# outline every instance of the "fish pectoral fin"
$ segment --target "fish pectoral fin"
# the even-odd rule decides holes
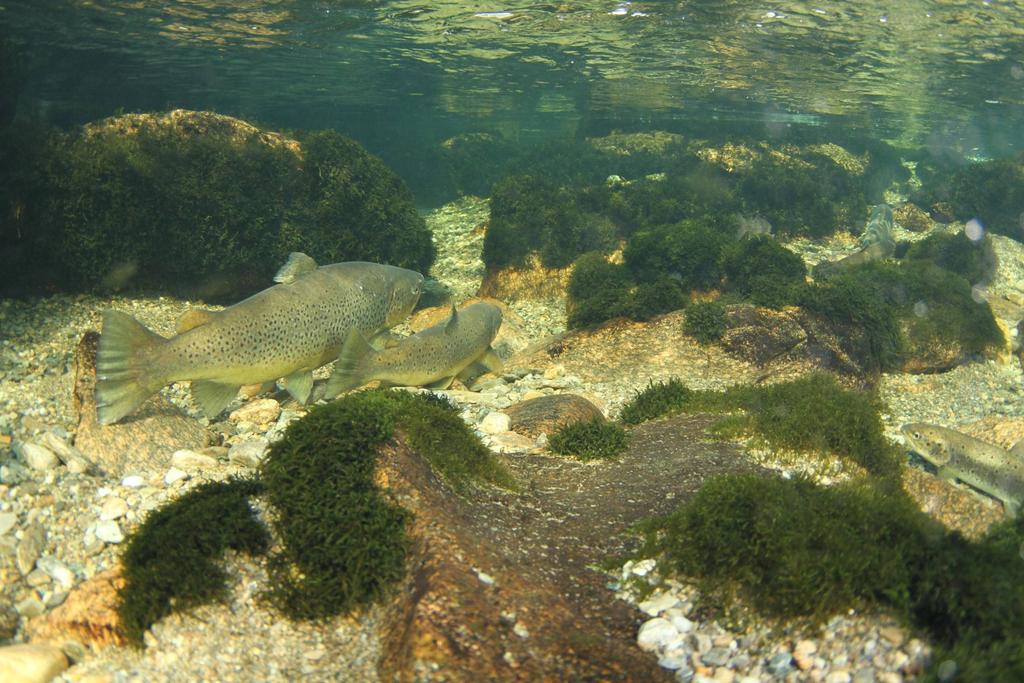
[[[353,328],[349,333],[336,361],[331,375],[327,383],[325,396],[334,397],[345,391],[353,389],[367,382],[371,378],[363,378],[360,369],[360,365],[366,355],[376,353],[360,332]]]
[[[212,321],[215,316],[215,312],[203,309],[193,308],[182,314],[176,322],[175,330],[177,334],[181,334],[195,328],[208,323]]]
[[[236,385],[231,385],[205,380],[200,380],[191,382],[191,391],[193,398],[199,405],[207,417],[212,418],[218,415],[237,395],[240,387]]]
[[[498,373],[504,369],[504,364],[502,360],[493,349],[491,346],[487,350],[478,362],[483,364],[489,372]]]
[[[1016,457],[1024,459],[1024,437],[1015,443],[1009,450],[1010,453]]]
[[[278,271],[273,278],[275,282],[287,284],[295,281],[299,276],[313,271],[317,269],[318,265],[315,260],[303,253],[299,252],[291,252],[286,262]]]
[[[1019,512],[1020,504],[1020,500],[1004,499],[1003,501],[1004,511],[1007,518],[1016,518]]]
[[[442,390],[446,389],[451,385],[456,376],[452,375],[432,382],[424,385],[427,388],[434,390]]]
[[[285,388],[292,397],[301,404],[305,405],[308,400],[313,386],[313,378],[311,370],[300,370],[288,375],[285,379]]]
[[[942,481],[952,482],[958,480],[956,475],[949,467],[941,466],[937,468],[937,475]]]

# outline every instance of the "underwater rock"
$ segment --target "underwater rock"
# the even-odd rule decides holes
[[[932,220],[928,213],[923,210],[913,203],[907,202],[893,208],[893,217],[896,224],[905,229],[916,233],[926,232],[932,228]]]
[[[431,680],[473,681],[574,680],[671,680],[670,675],[630,642],[636,621],[624,604],[604,601],[601,615],[588,614],[573,596],[564,594],[558,585],[545,578],[548,570],[538,568],[534,560],[513,559],[514,553],[473,522],[485,509],[454,496],[439,482],[424,460],[400,439],[381,448],[375,477],[394,501],[414,513],[407,530],[411,543],[407,577],[387,613],[379,672],[382,680],[420,681],[423,671],[430,671]],[[483,573],[494,580],[493,584],[480,580]]]
[[[71,591],[64,603],[49,613],[28,621],[27,630],[32,640],[59,643],[72,639],[91,647],[104,647],[112,644],[121,645],[125,642],[120,630],[116,607],[118,599],[117,592],[124,582],[119,568],[111,568],[84,582]]]
[[[0,679],[8,683],[47,683],[68,667],[68,661],[61,649],[53,646],[30,644],[18,644],[0,647]]]
[[[78,418],[74,447],[85,453],[102,470],[115,478],[130,472],[161,470],[167,467],[172,453],[179,449],[198,450],[210,444],[209,434],[199,423],[183,414],[160,394],[153,396],[131,417],[122,423],[106,426],[98,425],[95,400],[96,354],[99,334],[91,331],[82,336],[75,353],[75,382],[73,392],[73,406]]]
[[[551,434],[563,426],[577,422],[604,419],[602,411],[590,401],[581,396],[565,393],[538,397],[516,403],[505,410],[510,418],[512,431],[528,437],[535,438],[542,434]]]

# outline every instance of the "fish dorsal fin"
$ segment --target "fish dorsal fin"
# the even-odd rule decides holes
[[[1015,443],[1009,450],[1011,454],[1021,459],[1024,459],[1024,437]]]
[[[194,308],[185,312],[176,322],[176,333],[181,334],[195,328],[208,323],[214,319],[215,312],[203,309],[198,309]]]
[[[302,275],[314,271],[318,266],[316,261],[307,255],[301,252],[291,252],[286,262],[273,277],[274,281],[280,283],[289,283],[293,282]]]
[[[458,312],[454,303],[452,303],[451,308],[451,315],[445,327],[445,334],[452,333],[456,329],[458,322]]]

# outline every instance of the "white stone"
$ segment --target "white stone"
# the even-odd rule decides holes
[[[114,496],[109,496],[103,500],[101,505],[100,520],[114,520],[118,519],[126,514],[128,510],[128,504],[124,499]]]
[[[673,625],[664,618],[656,617],[645,622],[640,627],[637,638],[638,647],[646,651],[666,650],[681,643],[680,635]]]
[[[529,389],[523,396],[524,401],[542,397],[546,395],[544,392],[534,389]]]
[[[121,482],[122,486],[130,488],[139,488],[145,485],[145,481],[141,476],[137,475],[130,475],[123,478]]]
[[[565,369],[563,365],[559,364],[554,364],[549,366],[544,370],[543,377],[549,380],[563,376],[565,373]]]
[[[50,645],[26,644],[17,644],[0,647],[0,681],[7,683],[47,683],[70,666],[68,660],[60,648]]]
[[[694,622],[690,620],[685,616],[680,614],[677,614],[667,617],[680,634],[686,634],[693,630],[694,626]]]
[[[217,460],[211,456],[198,453],[190,450],[183,449],[173,452],[171,459],[171,466],[184,471],[194,471],[206,469],[216,466]]]
[[[72,587],[75,583],[75,574],[65,565],[57,559],[51,556],[44,556],[37,559],[36,567],[44,572],[65,589]]]
[[[53,431],[47,431],[41,435],[40,440],[41,444],[55,453],[59,459],[63,462],[69,471],[73,473],[85,473],[92,468],[92,462],[80,451],[69,444],[67,440]]]
[[[188,474],[180,469],[173,467],[166,472],[164,479],[165,485],[169,486],[179,481],[189,478]]]
[[[17,514],[12,512],[4,512],[0,514],[0,536],[4,535],[14,527],[17,522]]]
[[[658,660],[659,666],[671,670],[677,670],[681,669],[688,663],[689,657],[689,652],[684,648],[672,648],[660,656]]]
[[[269,447],[269,442],[265,439],[254,439],[256,440],[245,441],[231,446],[228,455],[229,462],[233,464],[245,467],[254,468],[258,467],[264,458]]]
[[[124,535],[118,523],[112,520],[104,520],[97,523],[95,530],[95,534],[98,539],[110,544],[120,544],[124,539]]]
[[[479,427],[481,431],[487,434],[497,434],[509,431],[511,422],[509,416],[501,412],[495,411],[487,414],[481,422]]]
[[[642,577],[645,576],[655,569],[657,565],[654,559],[649,558],[647,559],[641,560],[634,563],[631,569],[631,574]]]
[[[651,616],[656,616],[662,612],[677,606],[680,602],[675,596],[667,592],[656,592],[647,599],[639,603],[638,607],[644,612]]]
[[[43,471],[53,469],[61,462],[55,453],[46,447],[30,442],[16,442],[14,446],[14,450],[29,467],[33,469]]]
[[[825,676],[825,683],[850,683],[851,679],[850,672],[843,670],[832,671]]]

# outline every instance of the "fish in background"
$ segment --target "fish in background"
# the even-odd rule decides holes
[[[830,277],[841,271],[860,264],[890,258],[894,255],[896,244],[892,233],[893,229],[893,215],[892,208],[887,204],[880,204],[874,206],[860,238],[860,250],[850,255],[836,261],[825,261],[816,265],[813,270],[813,276],[817,279]]]
[[[736,217],[736,239],[740,240],[747,238],[762,236],[771,237],[773,228],[771,224],[761,216],[757,215],[751,217],[740,215]]]
[[[407,318],[420,296],[424,276],[417,272],[393,266],[364,262],[348,262],[319,266],[307,255],[295,251],[274,278],[279,283],[219,312],[194,309],[183,315],[177,325],[177,334],[169,339],[158,335],[127,314],[113,310],[105,310],[97,357],[97,398],[99,424],[111,424],[137,409],[146,399],[171,382],[191,380],[192,395],[208,417],[216,416],[234,399],[241,385],[263,385],[285,377],[286,388],[301,404],[307,401],[312,388],[312,371],[336,358],[351,331],[371,337]]]
[[[923,423],[906,423],[900,429],[909,446],[923,458],[937,468],[939,477],[945,480],[957,479],[1001,501],[1007,517],[1015,517],[1024,498],[1024,440],[1019,441],[1009,450],[972,437],[952,429]]]
[[[501,372],[502,362],[491,346],[502,322],[501,309],[491,303],[477,302],[459,311],[453,306],[448,320],[423,330],[379,351],[374,349],[357,330],[351,330],[326,387],[326,396],[333,396],[376,380],[391,386],[425,386],[436,389],[447,388],[457,376],[466,385],[485,372]]]

